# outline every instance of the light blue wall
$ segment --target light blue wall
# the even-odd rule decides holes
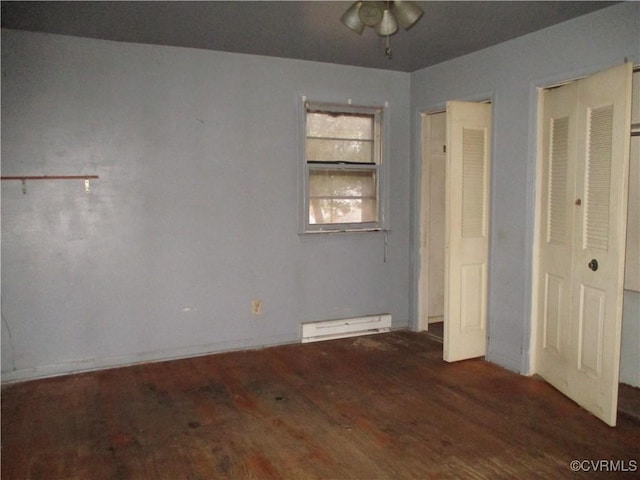
[[[414,280],[412,285],[417,285],[419,206],[417,202],[418,192],[420,137],[420,113],[444,106],[447,100],[491,97],[493,104],[493,148],[488,315],[489,328],[488,359],[509,369],[528,372],[530,334],[532,245],[534,219],[536,139],[536,109],[537,87],[595,72],[625,61],[640,62],[640,3],[626,2],[496,46],[491,48],[413,73],[411,79],[413,184],[414,190],[412,197]],[[416,311],[417,292],[413,290],[412,311]]]
[[[409,74],[308,62],[189,49],[139,45],[6,30],[2,32],[2,175],[100,175],[85,194],[83,181],[30,181],[25,195],[19,182],[2,182],[2,372],[4,381],[223,350],[299,341],[301,322],[391,312],[396,328],[409,324],[410,139]],[[390,227],[386,257],[383,233],[298,236],[299,103],[301,94],[318,101],[336,101],[389,106],[385,120],[389,135]],[[251,299],[262,299],[264,314],[251,316]]]
[[[416,326],[420,114],[451,99],[493,97],[494,123],[490,253],[489,360],[517,371],[528,371],[535,154],[535,87],[596,71],[624,60],[640,62],[640,3],[628,2],[413,74],[187,49],[127,44],[6,30],[2,32],[2,175],[98,174],[87,195],[81,182],[29,182],[24,196],[19,182],[2,182],[2,372],[4,381],[232,349],[299,341],[301,322],[385,312],[392,313],[395,327]],[[318,101],[347,101],[363,104],[389,103],[390,231],[386,256],[382,233],[298,236],[298,107],[301,94]],[[255,319],[251,314],[251,299],[262,298],[265,313]]]

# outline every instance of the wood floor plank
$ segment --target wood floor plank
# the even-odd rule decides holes
[[[403,331],[378,335],[205,356],[14,384],[2,388],[2,479],[11,479],[315,479],[404,479],[593,478],[593,472],[571,472],[570,460],[613,460],[629,467],[640,462],[640,422],[621,416],[618,427],[611,429],[539,379],[520,376],[478,359],[450,364],[442,361],[442,345],[425,334]],[[609,472],[606,478],[631,478],[628,472]]]

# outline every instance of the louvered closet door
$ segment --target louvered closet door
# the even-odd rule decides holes
[[[445,310],[443,357],[445,361],[455,361],[486,355],[486,313],[490,168],[490,141],[491,105],[456,101],[447,103],[447,145],[445,239]]]
[[[625,252],[630,136],[630,118],[632,67],[630,63],[597,74],[578,82],[578,103],[577,120],[578,142],[577,185],[576,196],[581,199],[581,206],[574,209],[575,243],[573,254],[572,337],[575,369],[571,369],[569,383],[573,399],[610,425],[616,423]]]
[[[541,207],[539,228],[537,356],[536,371],[558,389],[608,424],[614,426],[616,421],[625,248],[629,153],[629,139],[632,71],[629,63],[545,93],[543,120],[544,129],[543,138]],[[571,97],[575,97],[575,104],[571,106]]]
[[[559,88],[544,92],[543,116],[542,167],[543,188],[540,197],[540,226],[538,242],[540,246],[538,311],[540,316],[537,325],[537,337],[539,342],[537,372],[563,393],[568,394],[568,370],[570,362],[570,325],[567,321],[570,317],[572,285],[573,217],[576,165],[576,129],[577,85],[573,83]]]

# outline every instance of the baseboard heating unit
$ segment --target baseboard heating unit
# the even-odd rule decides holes
[[[376,315],[345,319],[323,321],[311,322],[302,324],[302,343],[306,343],[333,339],[342,338],[386,332],[390,331],[392,316],[389,314]]]

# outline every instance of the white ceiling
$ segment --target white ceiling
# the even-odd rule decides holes
[[[419,22],[408,31],[401,30],[391,37],[392,59],[387,59],[384,54],[384,40],[368,27],[360,37],[340,23],[340,16],[353,2],[331,1],[199,1],[168,1],[32,2],[2,1],[1,27],[120,41],[188,47],[308,60],[410,72],[497,44],[616,3],[604,1],[439,1],[417,2],[425,13]]]

